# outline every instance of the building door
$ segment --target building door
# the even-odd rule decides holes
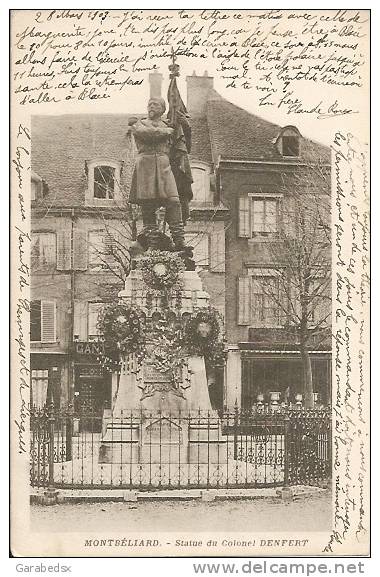
[[[103,371],[100,367],[91,365],[92,366],[80,366],[77,372],[76,385],[76,408],[80,416],[80,430],[85,431],[100,432],[102,427],[103,410],[105,405],[109,398],[109,385],[107,377],[103,375]]]

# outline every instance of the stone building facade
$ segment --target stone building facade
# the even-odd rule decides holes
[[[191,117],[192,135],[191,159],[194,199],[191,204],[191,216],[186,227],[187,241],[195,247],[195,261],[212,303],[225,317],[227,361],[222,399],[221,382],[216,383],[213,398],[215,405],[252,407],[260,393],[267,397],[273,390],[282,394],[290,388],[293,395],[300,393],[301,375],[300,357],[296,341],[280,320],[266,315],[269,305],[254,280],[264,274],[271,278],[274,265],[270,248],[278,241],[288,202],[297,186],[314,201],[321,193],[314,167],[322,168],[328,177],[330,161],[329,149],[302,137],[295,126],[280,127],[251,114],[226,100],[214,90],[212,78],[206,74],[187,76],[187,108]],[[32,273],[31,354],[33,403],[49,397],[62,406],[70,403],[97,411],[111,400],[110,376],[102,371],[96,359],[99,348],[96,321],[99,308],[105,302],[115,299],[123,284],[123,273],[114,248],[115,244],[127,247],[142,224],[127,204],[135,153],[133,141],[127,133],[130,111],[124,114],[37,116],[32,120]],[[325,339],[311,351],[315,389],[324,403],[329,401],[331,381],[331,344],[327,330]],[[151,74],[151,93],[160,94],[161,74]]]
[[[97,359],[101,345],[96,325],[99,308],[116,297],[123,287],[128,261],[128,247],[142,226],[138,213],[127,204],[135,156],[135,147],[128,130],[128,117],[134,114],[130,114],[37,116],[32,119],[32,236],[31,337],[32,403],[39,404],[50,398],[59,406],[74,404],[78,409],[98,411],[111,400],[111,376],[101,369]],[[225,307],[225,261],[224,238],[225,222],[228,212],[220,203],[216,191],[213,162],[209,142],[202,137],[202,126],[195,121],[193,127],[193,144],[191,158],[194,198],[191,207],[191,216],[186,227],[186,239],[194,248],[194,259],[212,303],[223,315]],[[151,75],[151,93],[159,91],[160,75]],[[220,405],[222,385],[220,381],[218,385]]]

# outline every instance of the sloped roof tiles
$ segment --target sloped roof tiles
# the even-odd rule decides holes
[[[98,157],[121,161],[125,164],[124,176],[130,174],[132,168],[131,141],[127,134],[129,114],[80,114],[78,115],[44,116],[34,116],[32,120],[32,170],[47,182],[49,189],[49,203],[61,206],[70,206],[83,205],[87,183],[85,171],[85,161]],[[209,94],[206,116],[192,118],[192,144],[191,159],[217,164],[220,157],[226,159],[277,161],[284,160],[277,149],[275,142],[281,131],[281,127],[252,114],[222,98],[213,88]],[[314,161],[329,162],[330,153],[328,148],[303,137],[301,147],[301,161]]]

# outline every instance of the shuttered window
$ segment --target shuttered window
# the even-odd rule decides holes
[[[71,230],[64,230],[57,233],[57,270],[71,270]]]
[[[104,268],[105,264],[105,260],[107,253],[106,236],[104,232],[93,231],[88,233],[88,261],[89,267],[93,269],[95,268],[99,269]]]
[[[31,341],[48,343],[51,342],[56,342],[56,301],[36,300],[31,302],[30,329],[30,335]]]
[[[106,270],[112,269],[117,266],[117,259],[114,257],[125,259],[125,250],[122,249],[122,244],[119,244],[119,235],[118,231],[112,231],[112,233],[104,231],[90,231],[88,235],[88,265],[91,270]]]
[[[35,408],[43,408],[47,401],[48,381],[49,372],[46,368],[42,370],[32,370],[31,375],[31,393],[32,403]]]
[[[99,336],[100,334],[97,326],[99,314],[104,307],[104,303],[94,303],[88,302],[88,339],[94,338]]]
[[[87,325],[88,317],[87,313],[88,305],[87,301],[74,300],[74,339],[78,341],[87,341]]]
[[[263,196],[255,196],[249,195],[239,197],[238,224],[238,236],[248,238],[277,236],[279,230],[280,212],[280,199],[273,195]]]
[[[323,277],[309,281],[309,304],[308,308],[309,318],[311,325],[325,326],[329,322],[328,319],[331,313],[331,288],[329,283],[326,287]]]
[[[56,305],[55,301],[41,301],[41,342],[56,342]]]
[[[37,300],[32,300],[30,308],[30,341],[37,342],[41,341],[41,301]]]
[[[251,325],[257,327],[274,327],[279,326],[280,320],[279,293],[279,283],[277,278],[261,276],[259,277],[251,277],[251,298],[252,308]]]
[[[270,199],[256,199],[252,198],[251,210],[252,210],[251,220],[252,230],[252,236],[272,236],[277,234],[278,230],[278,201]]]
[[[87,266],[87,254],[88,250],[87,241],[87,231],[78,229],[74,230],[73,237],[74,248],[73,253],[73,268],[76,270],[86,270]]]
[[[251,277],[246,276],[238,277],[238,284],[237,288],[238,296],[238,325],[249,325],[251,318],[250,278]]]
[[[34,270],[49,268],[54,268],[56,264],[56,235],[52,232],[32,232],[31,257],[31,263]]]
[[[239,199],[239,222],[238,231],[239,237],[247,237],[247,238],[251,236],[250,225],[250,197],[246,196],[240,196]]]
[[[238,297],[238,325],[249,325],[253,327],[276,327],[281,326],[283,319],[282,307],[280,305],[280,288],[278,278],[267,276],[242,276],[238,278],[238,285],[237,289]]]

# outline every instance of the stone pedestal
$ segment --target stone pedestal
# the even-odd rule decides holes
[[[112,386],[113,400],[112,409],[104,412],[102,438],[99,457],[100,463],[153,463],[166,464],[205,463],[220,463],[226,460],[226,448],[222,438],[218,416],[211,406],[208,389],[204,358],[199,356],[187,357],[182,368],[175,378],[154,368],[147,359],[139,363],[134,355],[129,355],[124,359],[121,374],[114,374]],[[180,295],[174,294],[170,295],[169,309],[178,318],[197,309],[207,307],[209,303],[209,294],[203,290],[201,279],[195,271],[187,271],[183,273],[183,288]],[[140,270],[133,270],[127,280],[124,289],[119,295],[121,300],[127,304],[136,304],[143,310],[148,321],[152,322],[153,316],[162,313],[164,304],[160,296],[147,295]],[[148,347],[155,347],[156,342],[148,342]]]

